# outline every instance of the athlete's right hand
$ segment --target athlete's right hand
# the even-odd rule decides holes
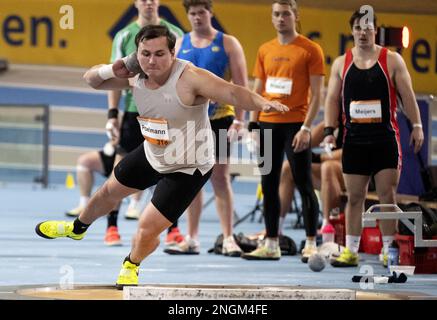
[[[335,135],[329,135],[324,138],[324,140],[320,143],[320,147],[325,148],[325,147],[329,147],[331,150],[335,148],[336,148],[336,140],[334,136]]]
[[[410,138],[410,146],[414,145],[414,153],[418,153],[420,150],[424,142],[424,135],[422,127],[414,127],[411,133]]]
[[[289,111],[289,108],[285,105],[277,101],[270,101],[266,100],[264,104],[262,106],[262,111],[265,112],[270,112],[275,111],[284,113],[285,112]]]
[[[114,145],[118,144],[120,136],[119,125],[119,123],[118,118],[110,118],[112,119],[108,119],[108,120],[105,127],[108,138],[111,142]]]
[[[135,76],[137,74],[136,73],[129,71],[126,66],[124,61],[121,59],[117,59],[113,64],[113,71],[116,77],[121,78],[131,78]]]

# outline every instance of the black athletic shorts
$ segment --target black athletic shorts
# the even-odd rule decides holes
[[[169,221],[174,222],[180,217],[209,178],[212,172],[212,169],[203,176],[198,169],[193,175],[178,172],[163,174],[158,172],[152,167],[146,157],[143,144],[140,144],[136,149],[125,156],[117,165],[114,169],[114,174],[117,181],[125,186],[141,190],[145,190],[151,186],[156,185],[154,193],[151,200],[153,204]]]
[[[116,152],[121,155],[125,155],[133,150],[137,147],[144,142],[144,138],[141,133],[141,129],[137,120],[138,113],[134,112],[124,112],[120,129],[120,139],[119,143],[116,148]]]
[[[103,150],[100,150],[99,153],[101,161],[103,165],[103,176],[107,178],[108,177],[111,175],[113,168],[115,160],[115,153],[111,156],[106,156],[108,155],[104,154]]]
[[[342,161],[343,173],[348,174],[353,174],[369,176],[374,175],[384,169],[400,169],[401,163],[401,154],[395,138],[390,140],[376,143],[366,144],[355,144],[346,142],[343,146]]]
[[[233,116],[227,116],[222,118],[214,120],[210,120],[211,127],[214,134],[215,144],[215,156],[216,160],[222,159],[226,159],[230,157],[230,143],[227,137],[228,128],[229,129],[233,122],[234,118]],[[220,134],[220,130],[223,132]]]

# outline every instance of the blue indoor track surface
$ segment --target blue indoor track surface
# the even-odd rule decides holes
[[[114,284],[124,257],[129,253],[131,238],[136,229],[137,221],[125,220],[123,216],[126,208],[126,202],[122,206],[119,217],[119,228],[123,243],[122,247],[107,247],[103,242],[107,219],[101,218],[92,225],[83,240],[59,239],[49,240],[38,237],[34,230],[37,223],[46,220],[63,220],[65,211],[78,205],[79,189],[66,189],[64,185],[52,185],[47,189],[42,189],[36,185],[13,183],[3,183],[0,187],[1,206],[0,211],[0,286],[14,286],[48,284],[59,285],[64,279],[66,270],[73,270],[74,284]],[[201,221],[200,230],[201,254],[196,256],[171,256],[163,253],[163,244],[141,264],[139,284],[227,284],[232,285],[245,284],[305,286],[324,288],[344,288],[360,290],[359,284],[351,282],[353,275],[360,273],[360,268],[334,268],[328,265],[322,272],[313,272],[300,261],[300,255],[292,256],[284,256],[278,261],[251,261],[207,253],[207,250],[213,246],[216,236],[221,233],[219,220],[213,203],[205,208]],[[412,292],[417,295],[437,297],[437,275],[415,275],[409,277],[406,284],[376,284],[373,291],[394,293],[403,292]],[[237,214],[241,217],[254,208],[256,183],[246,183],[235,181],[233,185],[235,193],[235,205]],[[361,254],[361,266],[372,267],[375,275],[387,274],[387,270],[379,263],[376,255]],[[258,222],[259,211],[254,222],[247,220],[236,227],[235,233],[253,234],[264,229],[264,224]],[[303,229],[291,229],[297,215],[288,213],[285,225],[285,234],[293,238],[298,245],[304,237]],[[187,231],[185,216],[180,219],[180,228],[183,233]],[[211,196],[210,186],[206,185],[205,200]],[[163,243],[164,233],[161,237]]]

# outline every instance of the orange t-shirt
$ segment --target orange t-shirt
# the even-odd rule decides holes
[[[262,95],[269,100],[276,100],[288,106],[291,110],[285,113],[273,112],[268,113],[260,112],[258,120],[263,122],[284,123],[304,122],[308,109],[310,86],[310,75],[325,75],[324,62],[324,56],[321,47],[316,43],[301,35],[300,35],[291,43],[282,46],[277,38],[265,43],[259,48],[254,69],[253,76],[261,80],[265,86]]]

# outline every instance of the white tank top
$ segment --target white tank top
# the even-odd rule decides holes
[[[137,77],[134,82],[133,94],[140,116],[140,127],[145,138],[144,147],[146,158],[154,169],[161,173],[181,172],[193,175],[197,168],[203,175],[209,171],[215,163],[214,144],[208,113],[209,101],[196,106],[187,106],[182,103],[176,91],[176,84],[185,68],[189,62],[184,60],[176,59],[173,65],[171,73],[165,84],[157,89],[152,90],[145,87],[143,78]]]

